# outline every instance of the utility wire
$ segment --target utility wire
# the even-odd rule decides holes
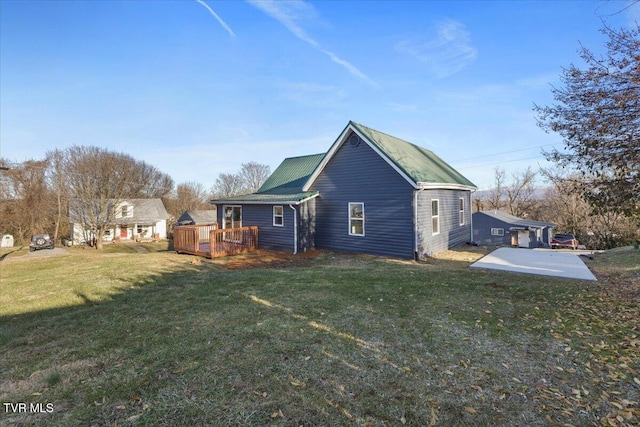
[[[461,170],[466,169],[470,169],[482,167],[492,166],[499,165],[505,163],[509,163],[530,160],[540,159],[544,158],[540,156],[536,156],[534,157],[522,158],[491,163],[476,165],[459,167],[455,168]]]
[[[464,162],[462,161],[474,160],[480,158],[492,157],[501,155],[506,154],[510,154],[518,152],[526,151],[534,149],[547,147],[556,145],[559,143],[554,143],[550,144],[546,144],[532,147],[523,148],[515,150],[508,151],[489,154],[467,158],[451,161],[451,163]]]

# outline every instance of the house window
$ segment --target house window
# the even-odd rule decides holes
[[[128,215],[128,210],[129,206],[125,205],[124,204],[121,208],[121,217],[127,217]]]
[[[242,206],[237,206],[225,205],[224,207],[223,228],[237,228],[242,227]]]
[[[502,228],[491,228],[491,235],[494,236],[504,236],[504,229]]]
[[[139,225],[137,227],[137,234],[143,234],[143,227]]]
[[[465,205],[464,200],[465,199],[461,197],[460,199],[459,197],[459,225],[461,225],[461,226],[465,224],[464,205]]]
[[[434,198],[431,202],[431,206],[432,226],[432,234],[434,235],[439,234],[440,230],[439,229],[439,200],[435,199]]]
[[[364,203],[349,203],[349,235],[364,236]]]
[[[283,226],[283,206],[273,206],[273,225],[276,226]]]

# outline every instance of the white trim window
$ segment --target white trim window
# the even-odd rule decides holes
[[[504,228],[491,228],[491,235],[494,236],[504,236]]]
[[[431,208],[432,230],[432,235],[436,235],[440,233],[439,224],[439,200],[437,199],[432,199],[431,202]]]
[[[462,196],[459,199],[459,225],[462,226],[465,224],[465,200]]]
[[[223,205],[223,228],[237,228],[242,227],[242,205]]]
[[[277,205],[279,206],[273,206],[273,226],[282,227],[283,227],[284,223],[284,210],[282,205]]]
[[[349,212],[349,235],[358,236],[365,236],[364,220],[365,222],[364,209],[364,203],[358,202],[351,202],[348,204]]]

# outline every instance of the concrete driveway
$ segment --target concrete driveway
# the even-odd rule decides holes
[[[535,250],[516,248],[499,248],[470,266],[473,268],[484,268],[521,273],[559,277],[595,281],[597,279],[576,253],[547,250]]]

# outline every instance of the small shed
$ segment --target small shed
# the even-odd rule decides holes
[[[501,211],[484,211],[473,213],[472,217],[474,242],[481,245],[494,246],[510,246],[526,248],[549,247],[553,234],[553,229],[556,225],[551,223],[520,218]]]
[[[12,235],[4,234],[6,235],[1,235],[0,246],[0,247],[5,248],[9,248],[14,246],[14,238]]]
[[[217,209],[211,209],[209,210],[194,210],[186,211],[177,219],[176,225],[180,226],[187,225],[193,225],[212,224],[217,222]]]

